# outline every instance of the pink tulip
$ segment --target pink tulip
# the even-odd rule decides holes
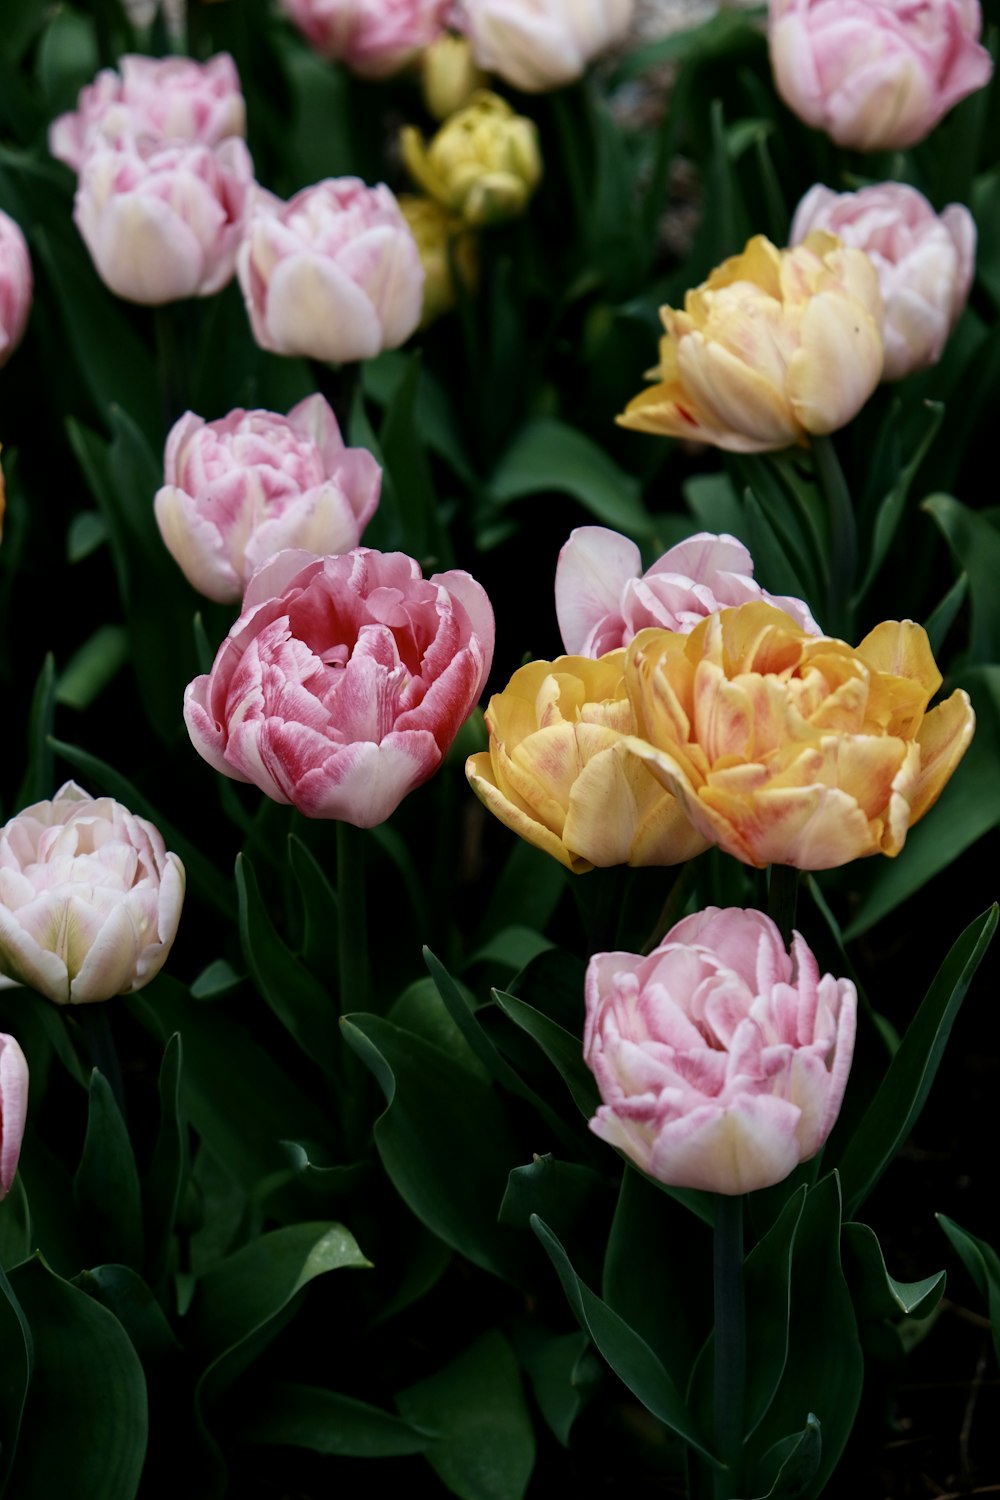
[[[979,0],[770,0],[769,25],[770,55],[776,88],[790,108],[807,123],[827,133],[837,144],[863,151],[902,149],[923,140],[953,105],[988,82],[993,69],[989,53],[979,43],[982,21]]]
[[[31,306],[33,286],[32,269],[26,241],[18,224],[5,213],[0,210],[0,367],[4,364],[17,347],[24,333]]]
[[[593,1131],[629,1156],[643,1171],[669,1185],[738,1194],[773,1185],[821,1149],[839,1113],[852,1057],[856,1017],[856,991],[851,981],[820,974],[814,956],[797,932],[788,953],[772,920],[756,910],[709,908],[679,922],[649,956],[617,952],[594,955],[587,969],[584,1053],[604,1101],[590,1124]]]
[[[821,633],[805,603],[792,597],[768,595],[753,579],[753,562],[747,549],[733,536],[699,533],[669,549],[643,574],[639,548],[627,538],[602,526],[576,528],[560,551],[555,580],[556,612],[566,653],[594,658],[627,645],[641,629],[655,627],[686,635],[708,614],[759,598],[787,612],[802,629],[817,635]]]
[[[237,269],[254,336],[262,349],[341,363],[366,358],[403,343],[418,327],[422,309],[424,273],[417,245],[393,194],[384,184],[371,189],[357,178],[328,179],[303,190],[286,203],[259,189],[254,198],[247,234],[238,254]]]
[[[246,136],[246,112],[234,59],[223,52],[202,63],[186,57],[155,58],[130,54],[119,59],[119,72],[105,68],[80,93],[76,110],[59,116],[49,128],[49,149],[53,155],[79,173],[88,152],[96,144],[118,144],[125,140],[146,139],[160,143],[195,143],[213,147],[229,136]]]
[[[10,1190],[16,1173],[26,1119],[29,1077],[27,1062],[20,1046],[14,1037],[0,1032],[0,1199],[4,1198]]]
[[[232,277],[253,181],[252,162],[243,141],[233,136],[214,149],[200,145],[164,145],[149,141],[133,141],[114,146],[96,144],[89,152],[81,170],[74,208],[75,220],[101,278],[116,295],[131,301],[153,305],[218,292]]]
[[[443,32],[452,0],[281,0],[282,7],[313,47],[325,57],[343,62],[354,72],[368,79],[382,79],[399,71]]]
[[[902,183],[888,182],[866,187],[855,193],[837,194],[817,183],[798,205],[791,231],[793,245],[817,228],[836,234],[845,244],[865,251],[876,266],[884,305],[883,337],[886,357],[882,380],[895,380],[937,362],[965,305],[973,277],[976,245],[976,224],[967,208],[951,203],[939,217],[919,191]]]
[[[210,424],[189,411],[179,419],[168,436],[165,454],[165,483],[154,498],[155,513],[163,541],[194,588],[217,602],[239,601],[254,570],[279,551],[295,546],[317,554],[346,552],[354,548],[379,502],[381,468],[367,449],[345,447],[333,411],[323,396],[318,393],[300,402],[286,417],[266,411],[237,409]]]
[[[176,855],[167,852],[157,828],[108,797],[94,799],[70,780],[50,800],[34,804],[13,817],[0,832],[0,987],[24,983],[60,1004],[96,1001],[142,988],[160,971],[176,935],[184,893],[184,868]]]
[[[545,92],[569,83],[582,75],[589,63],[624,39],[632,20],[636,0],[466,0],[464,14],[475,62],[517,88],[529,92]]]
[[[185,696],[184,717],[195,748],[221,774],[254,784],[279,803],[292,803],[307,816],[336,819],[366,828],[385,821],[406,794],[431,777],[479,697],[492,660],[495,621],[486,592],[467,573],[455,570],[423,580],[418,564],[406,556],[359,548],[345,555],[319,558],[291,549],[266,562],[251,579],[243,603],[243,612],[220,649],[210,674],[191,682]]]

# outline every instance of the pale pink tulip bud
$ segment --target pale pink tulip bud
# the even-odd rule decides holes
[[[802,120],[829,135],[839,145],[864,151],[903,149],[923,140],[954,105],[989,81],[993,69],[989,52],[979,43],[982,21],[979,0],[770,0],[769,31],[771,62],[777,91]]]
[[[115,146],[95,144],[81,168],[73,216],[100,276],[115,294],[130,301],[153,305],[217,293],[232,277],[253,183],[253,165],[243,141],[233,136],[214,148],[198,145],[167,145],[138,140]]]
[[[278,552],[293,546],[316,554],[343,553],[357,546],[365,526],[378,505],[382,471],[369,450],[345,447],[334,413],[323,396],[317,393],[296,405],[286,417],[266,411],[237,409],[211,423],[188,411],[171,429],[165,449],[165,483],[154,498],[155,513],[163,540],[193,587],[217,602],[239,601],[254,570]]]
[[[241,616],[220,649],[211,672],[188,685],[183,715],[196,750],[218,771],[239,781],[252,782],[278,803],[293,803],[305,816],[336,819],[367,828],[386,820],[406,794],[429,778],[477,702],[490,667],[494,641],[493,611],[483,588],[465,572],[456,570],[423,579],[418,564],[407,556],[359,548],[345,555],[318,558],[290,549],[260,567],[247,588]]]
[[[160,971],[176,935],[185,887],[184,868],[176,854],[166,852],[162,836],[154,826],[109,797],[94,799],[70,780],[50,800],[34,804],[13,817],[0,832],[0,987],[25,984],[60,1004],[98,1001],[142,988]]]
[[[0,367],[4,364],[17,347],[23,335],[31,307],[33,286],[32,269],[26,241],[18,224],[5,213],[0,210]]]
[[[466,0],[464,14],[475,62],[513,86],[528,92],[544,92],[560,87],[581,76],[589,64],[625,38],[632,20],[636,0]]]
[[[890,181],[840,195],[817,183],[798,205],[790,234],[794,245],[815,229],[826,229],[846,244],[866,252],[877,269],[884,307],[883,339],[885,347],[884,381],[893,381],[937,362],[966,302],[973,278],[977,235],[975,221],[966,207],[951,203],[939,217],[921,193],[910,186]]]
[[[444,30],[452,0],[280,0],[282,8],[315,49],[325,57],[342,62],[360,76],[371,79],[382,79],[396,73],[410,62]]]
[[[575,528],[559,553],[555,579],[556,613],[566,653],[594,658],[628,645],[639,631],[654,627],[687,634],[708,615],[758,598],[783,610],[803,629],[816,636],[821,633],[806,604],[795,597],[770,595],[753,580],[753,561],[746,547],[733,536],[699,533],[667,550],[644,574],[639,549],[630,539],[601,526]]]
[[[203,63],[184,57],[155,58],[130,54],[119,59],[118,72],[106,68],[80,92],[76,110],[59,116],[49,128],[50,153],[78,172],[91,146],[145,138],[158,142],[185,142],[213,146],[230,136],[246,136],[246,112],[237,71],[231,55],[222,53]]]
[[[852,1058],[856,1019],[856,990],[851,981],[820,974],[814,955],[797,932],[787,952],[775,923],[760,911],[711,907],[679,922],[649,956],[618,952],[595,954],[586,974],[585,1058],[595,1076],[603,1102],[589,1126],[596,1134],[624,1152],[641,1169],[665,1184],[735,1195],[777,1184],[822,1147],[839,1113]]]
[[[247,232],[237,258],[237,270],[255,339],[262,348],[281,354],[304,356],[337,363],[369,358],[403,343],[418,327],[422,309],[424,273],[417,245],[393,194],[384,184],[369,189],[359,178],[328,179],[302,190],[286,203],[259,189],[254,197]]]
[[[17,1040],[8,1034],[0,1033],[0,1200],[10,1191],[16,1173],[26,1119],[29,1077],[27,1061]]]

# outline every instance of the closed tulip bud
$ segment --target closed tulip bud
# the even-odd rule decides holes
[[[282,8],[315,49],[325,57],[342,62],[359,76],[371,79],[383,79],[401,70],[442,32],[452,0],[281,0]]]
[[[94,799],[69,781],[50,800],[34,804],[13,817],[0,831],[0,986],[26,984],[60,1004],[98,1001],[142,988],[160,971],[176,935],[184,893],[184,868],[176,855],[167,852],[158,829],[109,797]]]
[[[684,309],[660,308],[666,333],[660,343],[660,366],[651,373],[660,382],[633,399],[618,420],[623,426],[661,435],[693,439],[735,452],[762,452],[805,442],[808,434],[828,434],[851,420],[880,381],[883,366],[882,307],[877,272],[865,252],[845,247],[833,236],[818,230],[793,249],[779,250],[761,235],[750,240],[742,253],[727,260],[698,288],[686,294]]]
[[[628,645],[638,632],[647,628],[661,628],[686,634],[710,613],[760,598],[787,612],[808,633],[821,633],[805,603],[789,596],[770,596],[753,580],[753,561],[747,549],[734,536],[699,533],[669,549],[644,573],[638,547],[627,538],[604,527],[590,526],[575,529],[559,553],[555,581],[555,606],[565,650],[595,658]]]
[[[475,93],[486,85],[486,76],[473,59],[469,43],[465,37],[452,33],[441,33],[424,52],[421,59],[421,77],[424,100],[430,115],[442,122],[466,105]]]
[[[479,225],[502,221],[522,214],[542,174],[536,127],[527,117],[518,116],[507,102],[489,91],[480,91],[466,107],[446,121],[427,146],[415,127],[404,127],[400,137],[404,160],[415,181],[436,201],[459,216],[466,224]]]
[[[655,629],[639,633],[627,649],[625,675],[638,729],[626,744],[676,797],[703,837],[745,863],[760,867],[774,862],[805,870],[832,868],[871,854],[898,855],[910,828],[933,806],[971,741],[975,719],[968,696],[962,689],[927,711],[942,682],[923,629],[911,621],[882,623],[855,648],[839,640],[808,635],[784,613],[760,601],[709,616],[687,636]]]
[[[921,193],[906,184],[887,182],[839,195],[819,184],[813,187],[798,206],[792,226],[791,241],[799,242],[815,229],[825,230],[869,255],[879,279],[884,309],[883,337],[885,348],[884,381],[894,381],[934,363],[940,358],[949,335],[964,308],[974,274],[976,223],[966,207],[952,203],[938,216]]]
[[[237,271],[254,336],[260,347],[280,354],[304,356],[338,363],[371,358],[383,350],[399,347],[420,324],[424,273],[414,238],[391,191],[383,184],[370,189],[358,178],[328,179],[304,189],[286,203],[259,189],[255,195],[246,234],[237,259]]]
[[[490,667],[494,641],[493,612],[484,590],[466,572],[455,570],[424,579],[417,563],[404,555],[359,548],[342,556],[315,557],[295,549],[281,553],[257,570],[244,597],[243,612],[220,649],[211,672],[189,684],[183,715],[196,750],[221,774],[256,785],[278,803],[291,803],[307,816],[371,827],[385,820],[408,793],[430,778],[477,702]]]
[[[504,81],[525,92],[544,92],[560,87],[581,76],[588,64],[625,38],[632,20],[636,0],[466,0],[465,14],[474,56],[480,66],[500,76]]]
[[[13,1036],[0,1033],[0,1200],[10,1191],[16,1173],[26,1120],[29,1076],[27,1062],[20,1046]]]
[[[589,1126],[599,1136],[622,1151],[645,1172],[667,1185],[737,1195],[775,1185],[821,1149],[839,1113],[853,1056],[857,1000],[853,982],[820,973],[815,957],[797,932],[788,952],[773,921],[759,911],[710,907],[679,922],[649,956],[620,952],[594,954],[587,969],[584,1057],[594,1073],[603,1102]]]
[[[637,727],[624,687],[624,652],[615,652],[596,660],[571,656],[529,663],[517,671],[503,692],[492,697],[485,715],[490,749],[469,757],[465,773],[476,795],[497,818],[526,841],[547,852],[574,873],[621,864],[637,866],[678,864],[705,849],[707,841],[690,826],[680,807],[641,762],[627,752],[626,739]]]
[[[237,71],[232,57],[223,52],[202,63],[186,57],[155,58],[128,54],[119,59],[117,71],[105,69],[80,92],[76,110],[57,117],[49,129],[49,149],[53,155],[79,173],[89,149],[97,144],[112,145],[131,140],[198,144],[214,147],[229,136],[246,136],[246,112]]]
[[[0,210],[0,367],[4,364],[19,344],[25,330],[32,302],[33,283],[31,263],[25,238],[18,224],[4,212]]]
[[[166,145],[145,139],[114,146],[95,143],[82,164],[73,215],[100,277],[116,295],[134,302],[154,305],[215,294],[231,280],[253,183],[253,166],[243,140],[231,136],[215,148],[199,145]]]
[[[176,423],[167,438],[164,483],[154,499],[155,515],[165,544],[195,589],[218,602],[239,602],[254,570],[278,552],[294,545],[319,554],[347,552],[354,547],[378,503],[382,472],[370,451],[344,446],[334,413],[323,396],[317,393],[301,402],[285,417],[269,412],[236,410],[210,424],[189,411]]]
[[[789,107],[805,122],[828,134],[838,145],[863,151],[903,149],[920,142],[958,101],[987,84],[993,71],[989,52],[979,43],[982,21],[979,0],[808,0],[770,0],[769,23],[770,54],[776,88]]]
[[[478,277],[478,262],[474,233],[433,199],[418,195],[403,194],[399,199],[400,207],[415,239],[425,273],[421,327],[426,327],[442,314],[454,308],[457,298],[456,277],[468,291],[474,288]]]

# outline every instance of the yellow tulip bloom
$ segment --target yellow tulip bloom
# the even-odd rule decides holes
[[[449,118],[427,145],[416,127],[404,126],[399,140],[406,167],[422,189],[444,207],[456,213],[468,225],[483,225],[521,215],[542,174],[536,127],[531,120],[517,115],[505,100],[486,90],[477,92],[467,106]]]

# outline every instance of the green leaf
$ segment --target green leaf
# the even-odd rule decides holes
[[[72,1496],[74,1500],[132,1500],[137,1493],[146,1449],[148,1427],[146,1389],[141,1364],[125,1331],[110,1311],[52,1272],[38,1256],[14,1270],[9,1281],[31,1329],[35,1355],[29,1396],[13,1466],[4,1494],[5,1500],[40,1500],[44,1496]]]
[[[856,1311],[860,1322],[907,1317],[922,1319],[931,1315],[938,1304],[945,1289],[946,1273],[942,1271],[914,1283],[899,1282],[889,1274],[877,1236],[869,1226],[855,1221],[844,1224],[844,1248],[848,1261]]]
[[[191,997],[197,1000],[211,1002],[229,993],[245,981],[246,975],[237,972],[226,959],[218,959],[207,965],[190,986]]]
[[[274,1383],[252,1388],[240,1398],[236,1439],[249,1444],[272,1444],[306,1448],[325,1455],[360,1458],[385,1458],[425,1452],[436,1434],[377,1407],[332,1390],[291,1383]]]
[[[108,541],[109,533],[106,517],[98,511],[81,511],[72,518],[67,534],[67,560],[72,566],[86,559],[99,547]]]
[[[339,981],[337,945],[339,910],[336,892],[315,856],[296,835],[288,835],[289,864],[298,886],[302,901],[303,931],[301,961],[310,972],[331,988]]]
[[[236,859],[235,877],[239,904],[239,928],[242,951],[250,974],[260,994],[304,1053],[319,1065],[328,1069],[333,1067],[336,1055],[336,1005],[327,990],[294,955],[278,934],[262,897],[253,867],[244,853]]]
[[[435,568],[449,566],[451,561],[451,546],[438,514],[437,498],[416,412],[416,400],[420,375],[420,354],[410,354],[407,358],[407,369],[389,404],[379,432],[379,443],[383,461],[390,474],[399,517],[402,523],[402,544],[405,551],[420,559],[432,558]]]
[[[9,1191],[0,1210],[0,1268],[9,1269],[27,1259],[32,1252],[32,1235],[30,1211],[23,1181],[21,1175],[16,1175]]]
[[[190,1168],[187,1126],[182,1114],[181,1089],[183,1053],[180,1032],[175,1032],[169,1038],[163,1053],[158,1082],[160,1111],[159,1127],[143,1186],[144,1226],[148,1271],[154,1286],[168,1269],[173,1232]]]
[[[561,1244],[538,1216],[532,1218],[532,1227],[551,1259],[571,1307],[580,1325],[621,1380],[658,1420],[686,1441],[711,1463],[715,1461],[670,1376],[644,1339],[578,1278]]]
[[[935,494],[923,501],[921,508],[930,513],[945,537],[960,567],[968,576],[972,610],[970,649],[972,662],[997,662],[1000,658],[1000,601],[995,582],[1000,572],[1000,534],[984,516],[967,508],[951,495]]]
[[[577,430],[551,418],[543,417],[530,421],[511,443],[489,481],[489,490],[496,503],[504,505],[518,499],[554,491],[572,496],[591,514],[605,524],[638,537],[650,534],[653,524],[642,507],[640,482],[617,466],[598,445]]]
[[[535,1447],[533,1430],[513,1352],[500,1331],[491,1329],[441,1370],[397,1393],[396,1400],[403,1417],[414,1426],[435,1431],[439,1436],[426,1448],[426,1458],[448,1490],[463,1500],[522,1500],[534,1467]]]
[[[941,652],[946,638],[965,601],[968,591],[968,576],[964,572],[959,575],[938,604],[926,618],[924,624],[932,654],[937,658]]]
[[[56,691],[56,701],[79,711],[88,708],[119,672],[129,658],[130,648],[127,634],[123,627],[107,624],[98,628],[91,636],[72,656],[60,675]]]
[[[790,1197],[769,1231],[754,1247],[747,1258],[745,1268],[745,1293],[747,1313],[747,1408],[746,1431],[751,1434],[766,1416],[778,1390],[787,1365],[790,1335],[792,1266],[796,1237],[807,1198],[807,1189],[803,1185]]]
[[[989,1243],[975,1236],[944,1215],[936,1214],[937,1221],[962,1261],[988,1306],[994,1347],[998,1359],[1000,1359],[1000,1257]]]
[[[5,1481],[16,1455],[33,1366],[33,1342],[30,1327],[3,1269],[0,1266],[0,1348],[4,1352],[0,1361],[0,1493],[4,1491]]]
[[[375,1076],[387,1099],[387,1108],[374,1124],[374,1139],[383,1164],[397,1191],[418,1219],[443,1240],[478,1265],[517,1282],[521,1279],[522,1252],[514,1231],[496,1221],[511,1165],[521,1156],[505,1112],[489,1083],[425,1039],[368,1013],[356,1013],[341,1022],[345,1039]]]
[[[759,1500],[797,1500],[807,1492],[818,1470],[822,1454],[821,1423],[811,1411],[807,1416],[805,1426],[801,1432],[779,1440],[762,1460],[762,1467],[771,1470],[777,1465],[777,1472],[773,1484]]]
[[[883,1082],[847,1145],[839,1165],[846,1211],[851,1218],[874,1187],[898,1149],[910,1133],[929,1092],[960,1005],[997,927],[998,909],[996,904],[968,926],[957,940],[941,966],[891,1062]]]
[[[602,1368],[597,1356],[592,1353],[589,1338],[582,1330],[560,1335],[553,1334],[532,1319],[516,1330],[516,1349],[544,1419],[563,1447],[568,1447],[573,1424],[583,1408],[592,1387],[600,1379]]]
[[[877,511],[868,555],[869,559],[865,573],[852,601],[855,606],[862,600],[878,575],[904,512],[912,482],[943,420],[945,407],[941,402],[923,402],[927,415],[920,439],[911,458],[899,471],[895,482],[881,501]]]
[[[590,1168],[571,1162],[557,1161],[549,1152],[525,1166],[514,1168],[509,1176],[507,1189],[499,1210],[498,1221],[528,1228],[532,1214],[543,1215],[562,1234],[569,1232],[582,1220],[592,1224],[595,1218],[594,1209],[604,1192],[604,1180]]]
[[[80,1162],[73,1183],[74,1201],[90,1242],[101,1255],[134,1266],[141,1264],[143,1237],[139,1180],[128,1130],[106,1078],[96,1067],[91,1074],[87,1129]]]
[[[85,1270],[73,1279],[73,1284],[113,1314],[127,1333],[147,1375],[167,1357],[180,1352],[181,1347],[161,1307],[142,1278],[130,1268],[122,1265],[108,1264]]]
[[[583,1060],[580,1040],[532,1006],[512,995],[494,990],[494,997],[497,1004],[512,1021],[535,1041],[559,1073],[578,1107],[587,1119],[592,1118],[600,1103],[600,1097],[593,1077]]]
[[[52,796],[55,790],[52,746],[50,738],[54,724],[55,700],[55,664],[53,655],[49,652],[45,659],[34,689],[28,723],[27,746],[27,769],[16,799],[16,808],[20,809]]]
[[[388,1017],[394,1026],[418,1035],[452,1057],[458,1064],[488,1083],[491,1075],[443,1000],[439,988],[431,977],[422,977],[407,987],[391,1006]]]

